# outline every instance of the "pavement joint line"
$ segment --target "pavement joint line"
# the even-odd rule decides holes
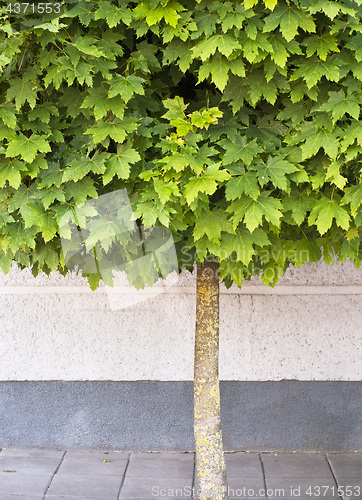
[[[191,500],[194,500],[194,491],[196,476],[197,472],[196,467],[196,454],[194,454],[193,468],[192,483],[191,496]]]
[[[259,459],[261,464],[263,479],[265,494],[266,498],[268,498],[267,491],[267,489],[266,478],[264,465],[262,457],[262,453],[259,453]]]
[[[330,461],[329,460],[328,456],[326,453],[325,457],[331,472],[333,478],[337,488],[337,492],[338,492],[339,486],[337,478],[335,473],[333,469],[333,467]],[[341,498],[342,500],[343,497],[338,493],[339,498]]]
[[[45,500],[46,498],[47,493],[55,476],[59,469],[64,459],[67,452],[67,449],[63,454],[59,462],[46,487],[42,500]]]
[[[127,462],[124,472],[123,477],[122,477],[119,489],[117,496],[117,500],[121,499],[120,498],[121,492],[126,476],[127,471],[130,461],[131,455],[131,451],[128,455]]]

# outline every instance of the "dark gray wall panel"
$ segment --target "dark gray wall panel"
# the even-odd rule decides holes
[[[0,382],[0,447],[12,446],[66,448],[96,448],[142,450],[193,450],[193,403],[192,382],[161,382],[149,381],[127,382],[66,382],[62,381],[28,382]],[[221,382],[222,415],[225,450],[321,450],[362,450],[362,382],[309,382],[291,381],[269,382],[228,382]]]

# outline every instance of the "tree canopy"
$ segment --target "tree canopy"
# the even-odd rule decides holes
[[[362,96],[362,1],[296,0],[235,1],[179,0],[105,1],[70,0],[50,5],[45,13],[12,1],[0,9],[0,267],[7,273],[14,259],[23,267],[31,265],[34,275],[56,269],[65,274],[68,270],[59,239],[66,236],[70,213],[77,228],[84,230],[86,248],[112,262],[112,247],[117,243],[129,257],[138,251],[132,238],[127,238],[107,210],[95,217],[95,206],[86,201],[119,190],[126,190],[136,224],[146,227],[160,226],[173,233],[179,269],[191,269],[196,258],[203,261],[210,255],[220,263],[219,274],[228,287],[261,272],[265,284],[274,284],[290,262],[297,266],[323,258],[329,263],[335,254],[342,261],[348,258],[360,266],[362,215],[362,123],[360,119]],[[144,266],[130,279],[138,285],[153,282]],[[96,270],[86,274],[94,289],[101,278],[110,283],[112,278]]]

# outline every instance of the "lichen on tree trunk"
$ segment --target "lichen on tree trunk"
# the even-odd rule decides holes
[[[228,488],[223,448],[220,416],[219,367],[219,288],[218,263],[211,261],[197,266],[196,315],[194,373],[194,429],[199,496],[200,500],[224,500],[228,498],[227,492]]]

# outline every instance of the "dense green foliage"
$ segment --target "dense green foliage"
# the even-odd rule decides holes
[[[362,98],[362,0],[278,0],[210,1],[178,0],[108,1],[66,0],[59,13],[10,13],[3,1],[0,24],[0,267],[7,273],[14,258],[21,266],[32,265],[35,276],[41,269],[67,271],[60,243],[63,214],[95,196],[125,188],[139,225],[168,227],[174,235],[180,268],[191,268],[196,256],[201,260],[212,254],[220,261],[220,275],[227,285],[239,283],[264,269],[264,283],[274,283],[288,263],[300,264],[338,255],[340,262],[349,257],[359,266],[361,255],[362,201],[362,124],[360,117]],[[110,234],[117,238],[112,222],[92,228],[86,211],[77,226],[86,227],[97,255],[110,253],[110,245],[101,245]],[[92,287],[96,286],[101,275],[91,277]],[[142,279],[151,282],[144,268]]]

